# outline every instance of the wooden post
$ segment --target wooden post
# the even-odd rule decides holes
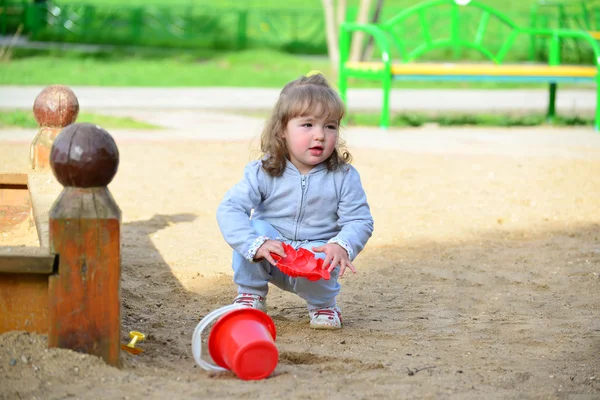
[[[78,99],[70,88],[60,85],[51,85],[42,90],[35,100],[33,107],[34,116],[40,128],[31,145],[30,150],[30,165],[33,170],[45,171],[49,171],[49,160],[50,150],[53,142],[62,129],[76,121],[79,111],[79,106]]]
[[[50,152],[50,163],[55,176],[64,187],[50,211],[49,220],[50,251],[59,255],[58,273],[49,278],[49,308],[50,322],[48,340],[49,347],[66,348],[99,356],[112,365],[119,365],[120,347],[120,230],[121,212],[107,187],[116,173],[119,161],[118,148],[108,132],[94,124],[76,123],[65,127],[55,140]]]

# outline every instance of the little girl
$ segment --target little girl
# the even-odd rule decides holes
[[[356,272],[352,262],[368,241],[373,231],[373,220],[357,170],[349,164],[351,157],[339,138],[339,129],[345,110],[342,100],[321,73],[295,79],[284,87],[261,136],[262,159],[247,164],[241,181],[228,191],[218,208],[217,219],[223,237],[234,250],[233,259],[234,281],[238,286],[238,295],[233,302],[266,311],[266,298],[269,282],[284,290],[296,293],[307,302],[311,329],[340,329],[342,325],[341,312],[336,303],[336,298],[340,291],[338,280],[347,269]],[[314,252],[316,257],[324,259],[323,266],[332,274],[329,280],[310,281],[304,278],[293,278],[280,272],[271,253],[284,257],[283,242],[295,248],[305,248]]]

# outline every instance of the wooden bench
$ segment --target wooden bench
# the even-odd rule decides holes
[[[39,246],[24,245],[0,246],[0,333],[18,330],[48,335],[48,346],[70,349],[99,356],[112,365],[120,365],[120,229],[121,213],[107,187],[116,173],[119,161],[117,146],[109,134],[97,125],[75,123],[79,108],[77,99],[71,90],[65,86],[53,85],[43,90],[34,102],[34,115],[41,128],[31,144],[30,159],[30,170],[19,173],[0,173],[0,212],[0,230],[11,233],[10,223],[30,222],[35,225]]]
[[[600,130],[599,72],[600,48],[592,36],[586,31],[550,29],[533,29],[519,26],[503,14],[492,8],[476,1],[462,0],[428,0],[408,8],[382,24],[368,24],[342,23],[340,30],[339,88],[342,98],[345,102],[350,78],[380,81],[382,85],[382,109],[379,126],[386,129],[389,125],[390,111],[389,97],[393,80],[450,81],[493,81],[500,82],[549,83],[548,119],[552,120],[556,114],[556,95],[558,83],[571,83],[592,82],[596,84],[597,98],[595,117],[595,129]],[[507,63],[503,62],[517,39],[532,35],[545,35],[550,36],[548,64]],[[565,38],[576,39],[588,43],[595,55],[595,65],[585,66],[560,64],[560,40]],[[424,54],[439,48],[466,49],[476,50],[490,62],[476,63],[461,63],[415,62]],[[350,35],[358,31],[372,36],[381,56],[381,60],[373,62],[349,62]],[[449,26],[444,37],[435,37],[428,15],[433,8],[439,14],[441,9],[447,11]],[[503,27],[507,33],[499,49],[492,49],[486,45],[486,33],[491,22]],[[466,12],[472,20],[475,15],[479,21],[470,38],[461,33],[461,23]],[[403,24],[410,19],[419,21],[420,31],[406,32]],[[407,48],[405,38],[408,34],[413,39],[420,35],[423,43],[413,48]],[[400,56],[393,60],[394,50]]]

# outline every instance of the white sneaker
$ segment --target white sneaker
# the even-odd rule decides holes
[[[342,323],[341,310],[336,306],[332,306],[334,307],[330,307],[315,309],[309,311],[309,315],[311,319],[310,323],[310,327],[314,329],[329,329],[334,330],[342,328]]]
[[[244,306],[252,308],[257,309],[266,313],[267,311],[266,299],[261,296],[253,294],[238,294],[238,296],[234,299],[233,304],[240,304]]]

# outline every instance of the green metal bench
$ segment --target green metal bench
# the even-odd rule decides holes
[[[340,30],[339,88],[342,98],[346,101],[349,78],[355,78],[380,81],[383,89],[382,109],[379,126],[386,129],[389,125],[390,111],[389,97],[393,80],[474,81],[495,81],[500,82],[549,83],[549,93],[548,116],[550,120],[556,116],[556,92],[558,83],[596,82],[597,102],[595,116],[595,129],[600,131],[600,89],[599,81],[600,48],[592,36],[585,31],[558,29],[536,29],[519,26],[505,15],[494,9],[476,1],[462,0],[429,0],[408,8],[382,24],[368,24],[342,23]],[[523,37],[527,39],[532,35],[543,35],[549,37],[548,64],[506,63],[505,58],[514,46],[516,40]],[[560,39],[577,39],[589,44],[594,54],[594,65],[586,66],[560,64]],[[464,48],[474,50],[484,56],[488,61],[481,63],[414,62],[426,53],[443,48],[459,49]],[[349,62],[350,35],[357,30],[372,36],[381,55],[381,61],[369,62]],[[449,14],[447,21],[449,29],[445,31],[445,37],[436,37],[428,18],[428,11],[440,8],[446,9]],[[497,48],[490,47],[486,40],[486,32],[491,23],[502,26],[506,33],[502,44]],[[478,22],[468,36],[462,28],[467,12],[472,21],[476,15]],[[422,37],[422,44],[412,49],[406,47],[404,37],[409,35],[413,40],[419,33]],[[403,26],[409,18],[418,21],[420,32],[413,30],[407,31]],[[399,54],[399,59],[393,60],[393,49]]]

